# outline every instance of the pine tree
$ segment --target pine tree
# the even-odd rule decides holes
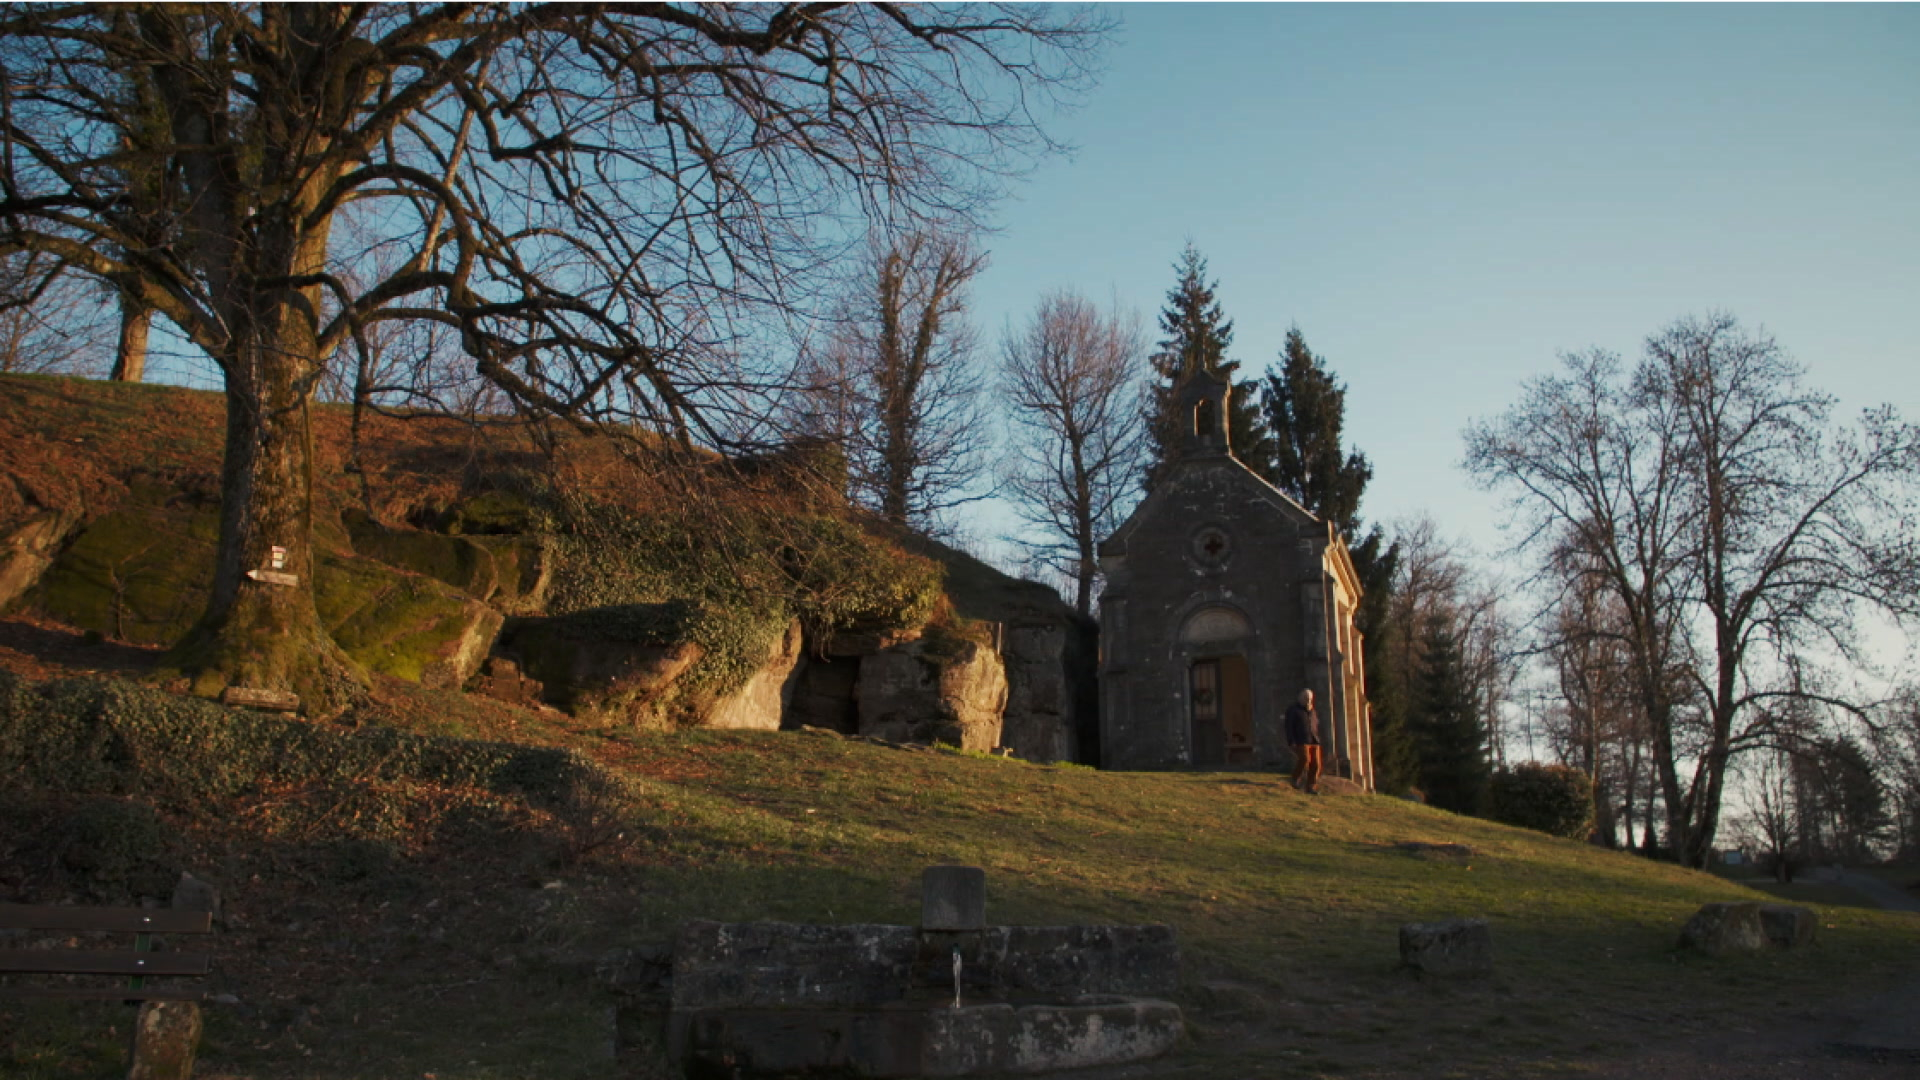
[[[1163,466],[1178,456],[1185,436],[1184,418],[1173,405],[1175,389],[1185,371],[1203,370],[1231,379],[1240,366],[1225,357],[1233,336],[1232,322],[1225,316],[1214,294],[1218,282],[1208,281],[1205,257],[1189,242],[1175,268],[1180,278],[1169,294],[1159,320],[1164,337],[1150,359],[1154,376],[1144,397],[1143,410],[1149,445],[1143,485],[1150,488]],[[1234,382],[1228,418],[1230,448],[1235,457],[1263,478],[1273,478],[1273,443],[1263,421],[1257,398],[1258,380]]]
[[[1407,630],[1390,624],[1391,596],[1400,550],[1377,525],[1363,533],[1358,511],[1373,469],[1363,452],[1343,449],[1345,389],[1309,347],[1297,325],[1289,331],[1282,351],[1280,372],[1268,372],[1262,391],[1264,422],[1274,438],[1274,484],[1344,536],[1364,593],[1355,621],[1368,650],[1368,697],[1373,708],[1376,785],[1383,790],[1400,791],[1415,785],[1416,754],[1406,726],[1408,676],[1382,661],[1400,650],[1389,649],[1390,638]]]
[[[1419,784],[1431,805],[1461,813],[1477,813],[1481,808],[1491,776],[1487,754],[1488,732],[1468,688],[1464,660],[1458,641],[1444,618],[1432,618],[1422,632],[1422,657],[1407,726],[1418,757]]]
[[[1282,353],[1282,371],[1268,374],[1263,389],[1264,421],[1274,438],[1274,484],[1319,518],[1331,522],[1344,536],[1353,537],[1358,531],[1358,508],[1373,471],[1365,455],[1357,450],[1343,453],[1345,389],[1311,350],[1297,326],[1289,330]]]
[[[1376,527],[1351,554],[1364,589],[1354,622],[1364,641],[1366,692],[1372,719],[1372,749],[1375,789],[1389,794],[1402,794],[1419,785],[1417,748],[1408,720],[1412,679],[1393,662],[1395,657],[1407,655],[1408,651],[1400,646],[1401,635],[1411,633],[1392,617],[1393,583],[1401,553],[1397,543],[1383,552],[1382,532]]]

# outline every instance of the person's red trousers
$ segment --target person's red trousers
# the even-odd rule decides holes
[[[1308,792],[1315,791],[1322,772],[1323,764],[1322,746],[1316,744],[1291,746],[1295,756],[1295,764],[1291,779],[1294,786]]]

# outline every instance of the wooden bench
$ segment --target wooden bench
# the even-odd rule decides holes
[[[0,931],[129,934],[135,936],[131,949],[44,947],[0,949],[0,976],[78,976],[125,978],[124,985],[78,984],[71,979],[12,986],[0,977],[0,999],[43,998],[122,1001],[142,1004],[135,1026],[129,1080],[188,1080],[201,1030],[200,1002],[205,999],[205,990],[170,983],[155,986],[149,980],[202,977],[211,973],[210,955],[157,949],[155,935],[204,935],[212,933],[212,912],[179,908],[151,909],[0,904]]]

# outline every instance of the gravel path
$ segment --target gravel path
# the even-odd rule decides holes
[[[1880,878],[1846,869],[1835,867],[1822,870],[1825,879],[1852,889],[1871,898],[1883,908],[1898,911],[1920,912],[1920,899],[1910,891],[1902,889]]]

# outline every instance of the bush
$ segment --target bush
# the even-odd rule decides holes
[[[1491,782],[1491,806],[1493,820],[1574,840],[1585,840],[1591,831],[1594,816],[1592,779],[1585,772],[1571,767],[1528,762],[1498,772]]]

